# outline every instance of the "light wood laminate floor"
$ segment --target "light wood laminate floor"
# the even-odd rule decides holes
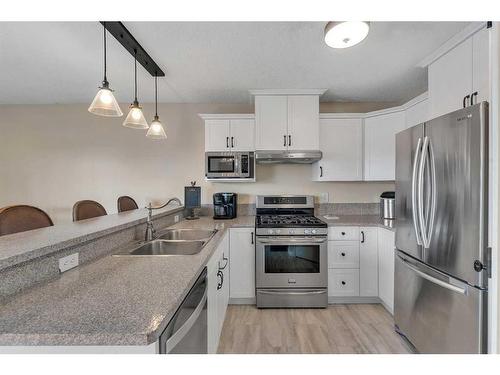
[[[229,305],[221,336],[218,352],[223,353],[253,354],[262,353],[411,353],[411,350],[400,336],[394,332],[393,318],[381,305],[373,304],[353,304],[349,305],[331,305],[326,309],[258,309],[252,305]]]

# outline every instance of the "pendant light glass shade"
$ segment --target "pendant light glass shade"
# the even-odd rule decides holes
[[[138,51],[134,50],[134,89],[135,97],[134,102],[129,106],[130,110],[128,114],[123,123],[123,126],[135,129],[146,129],[149,127],[147,122],[143,114],[142,109],[139,104],[137,97],[137,52]]]
[[[135,129],[148,129],[149,126],[145,118],[141,108],[138,103],[139,102],[135,102],[129,106],[130,110],[124,122],[123,121],[123,126]]]
[[[88,110],[90,112],[97,115],[111,117],[121,117],[123,114],[107,82],[103,82],[103,85],[97,93]]]
[[[152,139],[166,139],[167,137],[162,124],[159,119],[159,117],[157,111],[157,101],[158,103],[157,96],[158,91],[157,86],[157,76],[155,76],[155,114],[154,119],[150,125],[150,126],[146,135],[148,137]]]
[[[162,124],[159,119],[160,118],[156,115],[155,115],[153,120],[150,125],[147,133],[146,136],[152,139],[166,139],[167,137]]]
[[[89,112],[97,115],[109,117],[121,117],[123,114],[113,94],[113,90],[110,89],[106,74],[107,63],[106,58],[106,29],[104,24],[104,78],[101,86],[93,101],[88,109]]]

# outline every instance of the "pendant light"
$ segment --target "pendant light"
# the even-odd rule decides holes
[[[149,127],[138,101],[137,96],[137,50],[134,50],[134,88],[135,98],[133,103],[129,106],[130,110],[124,122],[123,121],[123,126],[135,129],[146,129]]]
[[[155,74],[155,115],[153,120],[151,123],[147,133],[146,136],[153,139],[166,139],[167,137],[162,124],[161,125],[157,111],[157,101],[158,103],[157,96],[158,92],[157,85],[157,77]]]
[[[109,83],[106,76],[106,29],[104,24],[104,78],[102,83],[102,87],[99,87],[99,90],[87,111],[97,115],[109,117],[121,117],[123,114],[113,94],[113,90],[109,89]]]
[[[369,23],[361,21],[346,21],[344,22],[330,22],[325,26],[324,40],[327,45],[333,48],[345,48],[353,46],[364,40],[368,34],[369,30]]]

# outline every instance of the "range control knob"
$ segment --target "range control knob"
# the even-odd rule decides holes
[[[276,234],[280,234],[281,232],[280,228],[279,230],[278,228],[276,231]]]
[[[270,234],[274,234],[274,231],[271,229],[269,229],[268,232]]]
[[[311,232],[312,234],[316,234],[317,232],[314,228]]]
[[[295,230],[294,229],[290,229],[289,232],[289,234],[295,234]]]
[[[311,234],[311,230],[309,229],[304,229],[304,234]]]

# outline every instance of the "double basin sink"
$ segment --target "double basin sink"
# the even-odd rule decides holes
[[[190,255],[194,255],[200,252],[208,241],[214,236],[217,230],[195,229],[170,229],[163,232],[153,240],[148,242],[143,242],[137,246],[114,255],[121,256],[169,256]]]

